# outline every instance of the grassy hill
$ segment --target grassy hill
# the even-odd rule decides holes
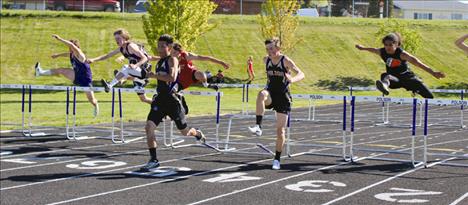
[[[19,12],[3,11],[1,23],[1,83],[21,83],[68,84],[64,78],[44,78],[34,79],[32,66],[39,60],[45,68],[56,67],[69,67],[68,59],[50,59],[52,53],[66,51],[66,47],[52,38],[50,34],[58,34],[66,38],[75,38],[80,40],[83,49],[89,57],[95,57],[116,48],[112,33],[118,28],[127,28],[135,41],[146,43],[139,14],[121,14],[37,12]],[[304,40],[293,52],[288,54],[306,74],[306,79],[298,84],[301,89],[311,90],[321,80],[337,81],[337,76],[361,78],[373,80],[385,69],[379,57],[365,52],[361,52],[354,48],[355,43],[377,46],[374,35],[381,21],[377,19],[362,19],[322,18],[320,19],[302,19],[298,33]],[[196,53],[211,55],[229,62],[233,67],[224,74],[237,81],[247,78],[246,69],[246,58],[253,54],[258,78],[254,83],[262,83],[266,80],[261,59],[265,54],[262,37],[259,32],[259,27],[254,16],[229,16],[215,15],[211,20],[219,26],[197,41]],[[455,39],[468,31],[468,21],[409,21],[423,36],[423,48],[415,55],[435,69],[448,73],[446,79],[438,80],[413,66],[413,70],[421,76],[429,86],[434,87],[465,82],[468,77],[467,57],[453,45]],[[95,79],[112,77],[112,70],[121,66],[113,60],[92,64]],[[196,62],[197,67],[215,72],[221,67],[215,65]]]
[[[108,52],[116,48],[112,33],[118,28],[125,28],[131,33],[134,41],[147,43],[142,27],[141,16],[137,14],[84,13],[76,12],[51,12],[7,11],[3,10],[1,14],[1,32],[0,76],[1,83],[40,84],[69,85],[69,81],[62,77],[45,77],[35,78],[33,67],[36,61],[40,61],[43,68],[70,67],[68,58],[52,59],[51,54],[66,51],[66,47],[51,37],[53,33],[68,39],[80,39],[82,48],[88,57],[95,57]],[[306,79],[296,84],[293,88],[294,93],[314,92],[327,93],[333,92],[322,88],[340,86],[352,82],[362,85],[370,85],[386,69],[378,56],[354,49],[356,43],[373,46],[380,46],[374,36],[383,20],[373,19],[324,18],[318,19],[302,19],[298,33],[304,40],[293,52],[287,53],[306,74]],[[265,80],[264,66],[260,61],[266,53],[255,16],[236,16],[214,15],[211,22],[218,24],[217,28],[207,33],[197,41],[197,48],[194,52],[213,56],[231,63],[231,68],[224,73],[233,82],[242,82],[247,78],[246,61],[249,55],[254,56],[254,67],[258,76],[254,83],[263,84]],[[468,21],[416,21],[412,20],[408,22],[422,34],[424,46],[415,55],[428,65],[447,74],[447,78],[438,80],[412,65],[413,70],[431,87],[467,87],[468,71],[468,60],[465,54],[454,46],[454,41],[468,31]],[[13,122],[19,119],[17,114],[19,93],[2,92],[1,97],[2,122]],[[102,78],[111,79],[114,70],[122,67],[115,60],[111,59],[91,65],[96,82]],[[239,90],[225,90],[226,94],[224,108],[231,110],[239,109]],[[127,110],[126,120],[144,120],[147,113],[147,106],[135,106]],[[188,101],[193,114],[208,114],[213,113],[212,109],[204,106],[213,99],[192,102]],[[78,106],[85,114],[80,118],[83,124],[89,123],[108,122],[108,118],[101,117],[95,120],[91,116],[90,105]],[[47,93],[34,98],[45,102],[36,106],[36,110],[49,109],[49,99],[62,99],[62,94]],[[196,62],[198,68],[216,73],[220,67],[212,64]],[[58,124],[63,123],[61,110],[50,124]],[[135,105],[140,105],[135,96],[129,94],[128,103]],[[392,96],[410,96],[406,91],[392,92]],[[103,103],[109,103],[107,94],[97,94]],[[87,104],[83,96],[79,95],[80,104]],[[107,117],[107,106],[100,105]],[[303,105],[306,103],[296,103],[296,105]],[[57,107],[64,103],[58,102]]]

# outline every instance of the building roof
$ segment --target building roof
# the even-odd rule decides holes
[[[437,11],[463,11],[467,12],[468,10],[468,1],[466,0],[416,0],[409,1],[407,0],[395,0],[394,2],[394,6],[400,9],[407,10],[414,10]]]

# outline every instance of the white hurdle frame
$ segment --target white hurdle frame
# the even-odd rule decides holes
[[[313,155],[338,157],[340,157],[345,161],[352,161],[352,154],[348,155],[346,152],[348,147],[347,132],[347,128],[346,124],[347,118],[347,103],[348,97],[346,96],[322,95],[312,94],[293,94],[292,97],[294,99],[299,99],[308,100],[312,99],[319,100],[337,100],[343,102],[343,109],[342,120],[338,123],[342,123],[342,145],[334,145],[312,144],[302,143],[296,144],[298,143],[291,142],[289,131],[287,136],[286,143],[286,151],[288,156],[292,156],[295,155],[291,153],[291,146],[306,147],[319,147],[326,148],[341,149],[342,151],[341,155],[337,154],[325,153],[319,153],[315,152],[311,153],[306,153],[304,154]],[[288,129],[290,128],[289,124],[289,120],[296,121],[307,121],[314,122],[307,119],[288,119]],[[348,151],[352,152],[351,146]],[[348,139],[352,140],[352,138]],[[352,142],[350,143],[352,146]]]
[[[168,120],[163,120],[163,142],[166,147],[170,147],[174,149],[177,148],[187,147],[192,146],[198,146],[198,144],[190,144],[178,145],[180,144],[184,142],[185,142],[184,138],[189,139],[187,138],[192,138],[194,137],[182,136],[176,136],[174,135],[173,122],[172,120],[170,121],[169,136],[167,136],[166,121]],[[219,121],[220,111],[221,97],[224,96],[222,92],[192,91],[182,91],[181,94],[184,95],[208,96],[215,96],[216,104],[216,131],[215,136],[217,141],[218,141],[219,135]],[[217,148],[211,145],[212,142],[206,142],[201,144],[202,145],[209,148],[213,149],[219,152],[220,150]]]
[[[468,101],[460,100],[451,100],[429,99],[422,100],[414,98],[387,98],[387,101],[392,102],[406,103],[407,104],[412,103],[413,107],[412,112],[412,120],[411,151],[409,152],[381,149],[357,148],[353,148],[354,124],[354,111],[352,111],[351,121],[351,138],[350,143],[351,150],[350,154],[352,159],[358,158],[352,155],[354,151],[373,152],[381,152],[397,154],[407,154],[411,155],[410,160],[405,160],[392,158],[388,158],[376,157],[371,159],[374,160],[393,161],[406,162],[410,162],[414,167],[423,166],[427,165],[427,123],[428,119],[427,115],[428,111],[427,110],[428,104],[437,104],[443,103],[449,105],[456,105],[454,106],[462,105],[466,106],[468,103]],[[424,125],[424,132],[423,139],[424,143],[423,148],[423,161],[415,161],[415,149],[416,127],[417,127],[416,123],[417,107],[418,104],[425,104]],[[381,97],[359,96],[352,96],[351,109],[354,110],[356,99],[357,101],[372,102],[381,102]],[[464,157],[464,155],[457,155],[457,157]],[[451,155],[441,154],[440,155],[450,156]]]
[[[215,148],[216,146],[217,151],[224,153],[242,154],[259,155],[263,155],[274,156],[274,152],[269,149],[264,145],[261,143],[238,142],[231,142],[230,140],[230,136],[232,124],[233,119],[255,119],[255,115],[238,114],[236,115],[229,115],[228,124],[227,134],[225,139],[221,140],[217,136],[216,142],[212,142],[212,144],[216,144]],[[230,147],[230,145],[250,145],[254,147],[252,148],[258,148],[262,151],[260,152],[256,152],[240,151],[235,147]],[[263,119],[270,119],[274,118],[274,116],[264,116]],[[222,148],[220,148],[220,145],[222,145]]]
[[[216,85],[220,88],[242,88],[242,109],[241,114],[244,115],[248,115],[249,113],[248,107],[249,99],[249,89],[252,88],[260,88],[262,89],[266,87],[266,85],[258,84],[214,84]]]
[[[428,126],[429,126],[428,121],[429,104],[439,104],[440,100],[429,99],[425,99],[424,126],[424,160],[427,161],[427,157],[430,155],[431,156],[437,156],[454,157],[459,158],[468,159],[468,154],[454,154],[436,153],[432,153],[427,151],[427,146]],[[440,165],[452,166],[463,167],[468,167],[468,164],[456,163],[445,161],[446,162],[441,162]],[[450,101],[451,106],[452,105],[457,105],[457,104],[461,105],[461,107],[467,106],[468,101],[461,100],[457,103],[456,101]],[[444,102],[448,104],[448,100]]]
[[[460,123],[459,125],[453,124],[446,124],[438,123],[428,124],[428,126],[442,126],[455,127],[466,128],[466,125],[464,125],[464,109],[465,105],[460,105]],[[464,101],[464,94],[468,92],[468,90],[458,89],[430,89],[431,92],[436,93],[443,93],[460,94],[460,100]],[[389,107],[389,103],[385,104],[385,102],[382,102],[382,123],[376,125],[388,125],[392,126],[392,125],[389,121],[389,114],[390,112]],[[355,87],[349,86],[348,88],[350,92],[350,96],[353,96],[353,91],[376,91],[378,90],[374,87]],[[419,101],[420,109],[419,124],[416,126],[422,126],[423,116],[422,117],[423,109],[423,102]],[[407,125],[395,125],[398,127],[410,127]]]

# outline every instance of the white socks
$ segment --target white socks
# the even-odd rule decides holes
[[[44,70],[40,67],[40,63],[38,62],[35,67],[36,76],[47,75],[52,75],[52,74],[51,70]]]
[[[110,87],[114,87],[115,85],[119,83],[119,80],[118,80],[114,78],[110,83],[109,85]]]

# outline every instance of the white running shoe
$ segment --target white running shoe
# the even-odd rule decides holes
[[[279,161],[275,159],[273,162],[272,169],[275,170],[279,170],[280,168],[280,162]]]
[[[262,135],[262,131],[259,125],[256,125],[252,127],[248,127],[249,131],[253,134],[257,135],[255,136],[260,136]]]
[[[198,136],[195,136],[197,140],[201,142],[203,144],[207,143],[206,142],[206,138],[204,134],[200,129],[196,129],[197,135]]]
[[[93,115],[95,119],[99,114],[99,104],[96,104],[96,106],[94,108]]]
[[[37,62],[35,65],[35,76],[38,77],[40,76],[41,72],[40,62]]]

